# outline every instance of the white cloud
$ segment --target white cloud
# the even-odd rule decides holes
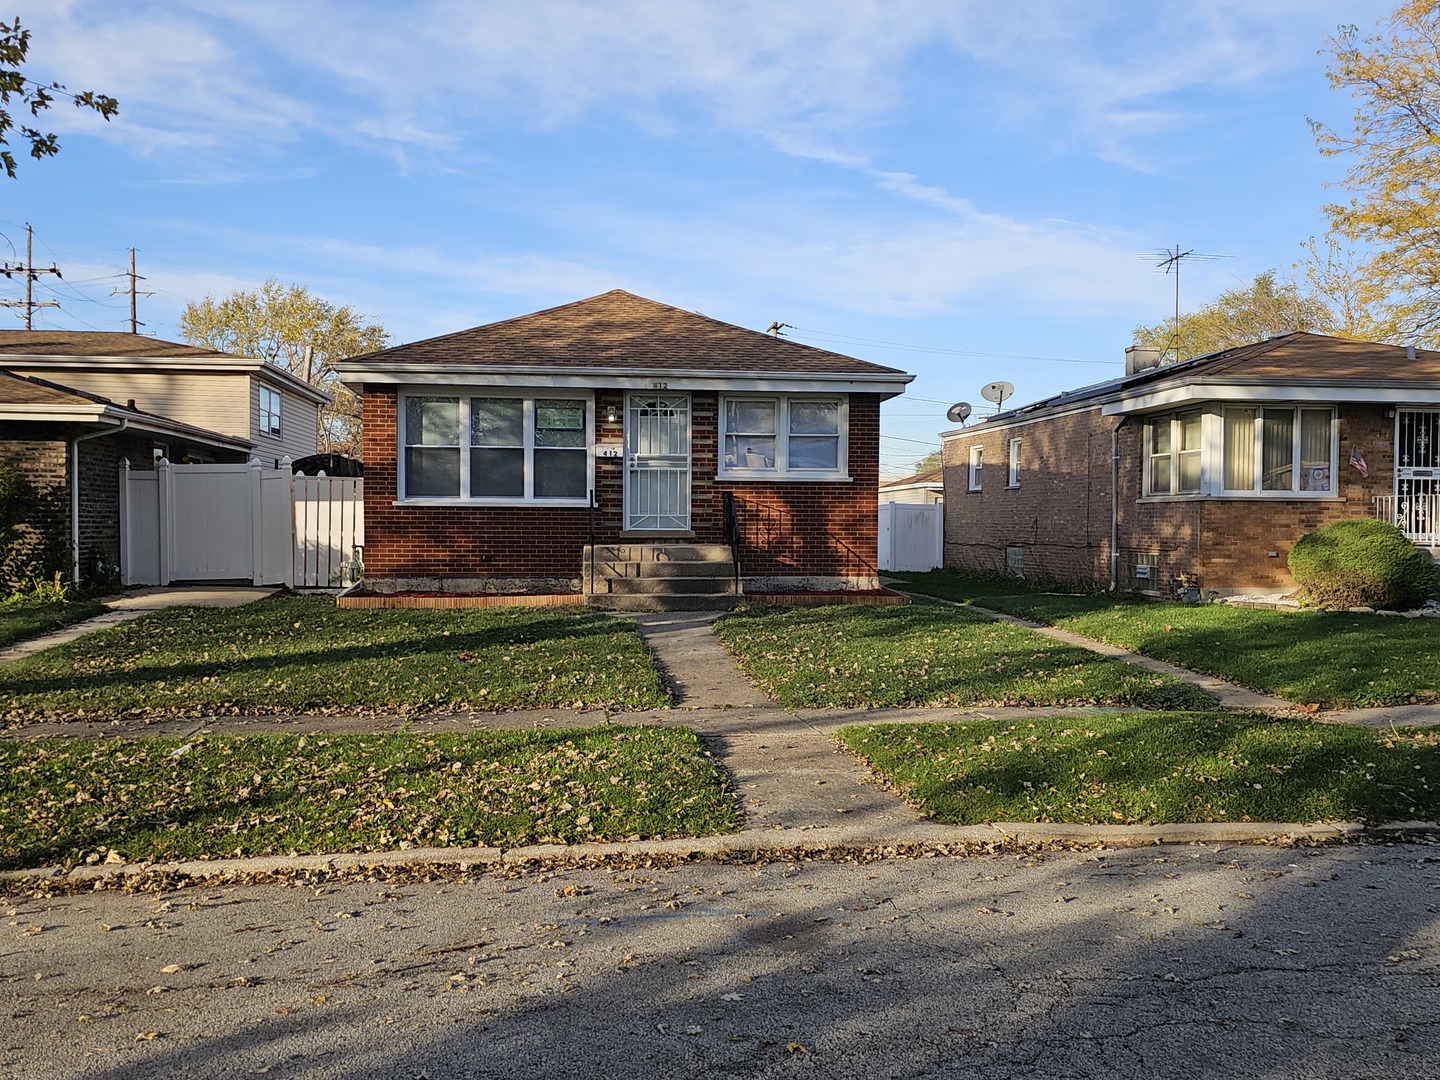
[[[180,146],[236,155],[315,131],[404,159],[397,146],[443,155],[478,130],[515,126],[556,127],[596,110],[625,117],[651,130],[667,130],[697,115],[707,124],[739,131],[800,156],[850,165],[866,155],[835,147],[900,109],[924,106],[907,98],[910,63],[924,50],[942,49],[986,97],[980,106],[1022,127],[1065,130],[1100,156],[1143,165],[1133,140],[1189,122],[1170,97],[1181,91],[1236,86],[1313,59],[1323,33],[1340,18],[1364,19],[1335,0],[1281,0],[1257,6],[1245,0],[1158,0],[1140,12],[1126,0],[998,5],[986,0],[853,0],[844,4],[690,0],[539,0],[521,4],[475,4],[466,0],[418,0],[404,5],[362,0],[269,0],[113,5],[97,0],[22,1],[21,18],[37,32],[33,58],[73,85],[99,88],[122,99],[122,119],[110,131],[143,152]]]

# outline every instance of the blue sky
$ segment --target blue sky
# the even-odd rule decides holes
[[[1163,319],[1173,308],[1173,282],[1138,254],[1175,245],[1230,257],[1185,266],[1181,306],[1192,306],[1271,267],[1285,273],[1323,222],[1344,164],[1318,155],[1306,117],[1344,125],[1352,105],[1325,82],[1325,40],[1343,22],[1371,28],[1391,6],[1360,0],[1055,0],[874,0],[602,0],[380,2],[376,0],[23,0],[11,7],[33,34],[28,74],[119,97],[122,111],[113,123],[58,105],[44,120],[61,135],[62,153],[1,183],[0,232],[23,254],[23,223],[35,226],[37,264],[58,263],[66,283],[44,278],[37,326],[125,330],[128,301],[113,295],[132,245],[153,296],[140,300],[145,332],[172,339],[185,302],[278,278],[378,318],[399,342],[461,329],[620,287],[753,329],[789,322],[792,338],[916,373],[909,395],[885,406],[881,464],[894,475],[937,446],[946,406],[1001,378],[1017,385],[1015,404],[1118,374],[1134,325]]]

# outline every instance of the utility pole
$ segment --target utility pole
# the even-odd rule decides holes
[[[38,268],[33,265],[33,230],[30,224],[26,222],[26,259],[24,264],[6,263],[0,266],[0,272],[9,280],[15,272],[23,274],[25,285],[25,299],[21,301],[10,300],[0,301],[0,307],[23,307],[25,311],[25,327],[27,331],[33,329],[33,310],[38,307],[60,307],[57,301],[34,301],[33,296],[33,283],[40,274],[53,274],[59,279],[63,279],[60,270],[53,264],[48,268]]]
[[[129,250],[129,269],[127,275],[129,280],[130,334],[138,334],[138,327],[147,325],[137,319],[137,295],[153,296],[153,292],[138,293],[137,288],[137,282],[146,279],[136,273],[136,249],[132,246]],[[117,293],[113,290],[111,296]]]

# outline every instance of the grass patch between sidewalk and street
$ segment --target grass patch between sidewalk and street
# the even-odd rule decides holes
[[[19,597],[0,602],[0,648],[55,631],[106,612],[104,605],[96,601],[86,600],[60,601],[36,601]]]
[[[1440,808],[1440,732],[1407,730],[1388,733],[1304,720],[1279,720],[1254,714],[1149,712],[944,723],[859,725],[841,729],[838,738],[929,817],[946,824],[976,824],[991,821],[1097,824],[1208,822],[1301,822],[1434,820]]]
[[[628,710],[663,707],[667,698],[650,654],[633,623],[582,607],[431,610],[341,610],[324,597],[279,596],[234,608],[176,608],[159,612],[0,668],[0,694],[7,723],[57,718],[115,719],[135,716],[363,712],[406,713],[437,710],[596,707]]]
[[[717,621],[715,630],[750,676],[784,707],[840,708],[995,705],[1105,705],[1158,708],[1207,708],[1214,704],[1212,696],[1187,683],[1045,638],[1035,632],[964,610],[933,603],[920,602],[904,607],[831,606],[810,608],[743,607]]]
[[[208,736],[175,738],[0,740],[0,869],[102,861],[141,861],[383,850],[414,846],[493,845],[696,836],[734,831],[740,822],[722,774],[692,731],[677,728],[609,727],[515,732]]]
[[[1440,619],[1395,617],[1360,613],[1262,609],[1218,604],[1184,604],[1088,594],[1062,595],[1015,580],[961,574],[949,569],[920,574],[897,574],[907,591],[976,605],[1041,622],[1299,703],[1335,709],[1440,702]]]

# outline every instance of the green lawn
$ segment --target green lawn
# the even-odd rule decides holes
[[[1440,619],[1387,617],[1343,612],[1293,611],[1120,599],[1099,595],[1051,595],[1013,580],[973,577],[949,571],[902,575],[911,591],[979,605],[1043,622],[1297,702],[1339,708],[1440,701]]]
[[[0,648],[56,630],[103,613],[108,609],[96,601],[82,600],[63,602],[37,602],[22,598],[0,602]]]
[[[176,608],[160,612],[0,668],[0,700],[9,723],[48,717],[110,718],[147,715],[267,714],[337,711],[405,712],[466,708],[493,710],[582,706],[636,709],[664,706],[666,697],[651,658],[633,623],[581,607],[444,610],[341,610],[327,598],[279,596],[233,609]]]
[[[716,622],[716,631],[751,676],[786,707],[846,707],[1010,705],[1108,705],[1165,708],[1207,708],[1214,700],[1194,686],[1042,637],[1032,631],[944,605],[920,602],[907,606],[831,606],[807,608],[744,607]]]
[[[838,736],[933,819],[950,825],[993,821],[1095,823],[1262,821],[1434,820],[1440,808],[1440,732],[1382,734],[1363,728],[1241,714],[1151,712],[999,722],[982,720],[960,724],[898,724],[845,727]]]
[[[692,836],[734,831],[739,818],[720,771],[688,729],[603,727],[594,729],[423,735],[411,733],[84,740],[0,741],[0,869],[124,859],[130,861],[380,850],[411,846],[493,845]]]

